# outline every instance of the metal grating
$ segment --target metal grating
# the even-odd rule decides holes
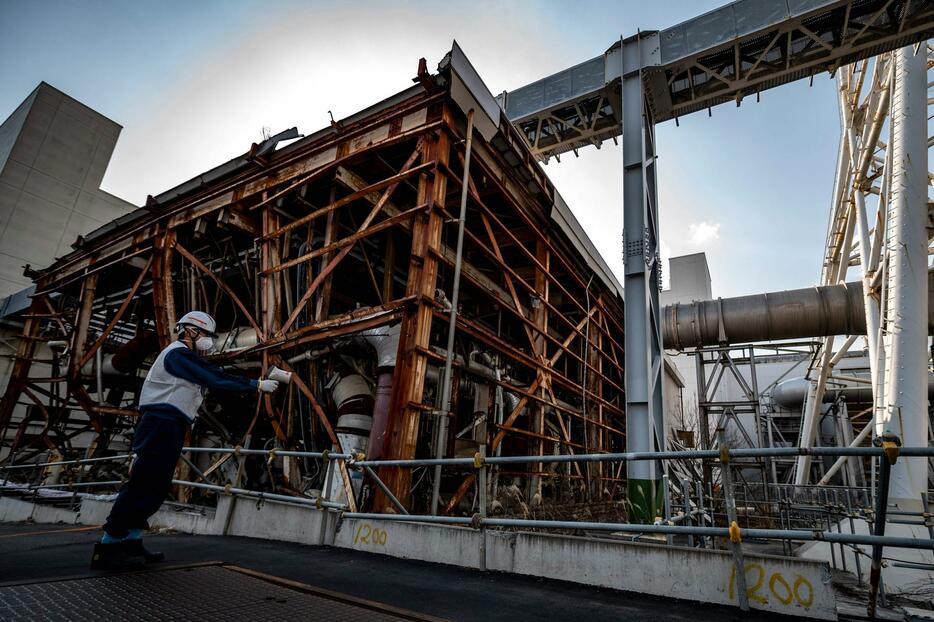
[[[28,584],[0,588],[0,620],[11,621],[33,620],[56,621],[138,620],[143,621],[196,620],[204,622],[238,619],[260,620],[307,619],[349,622],[357,621],[390,622],[427,619],[417,615],[399,615],[378,611],[379,605],[363,606],[319,596],[220,566],[200,566],[151,572],[106,575],[97,577]]]

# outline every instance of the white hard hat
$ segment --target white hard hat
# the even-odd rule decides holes
[[[198,311],[192,311],[187,313],[178,320],[176,324],[176,331],[180,332],[183,326],[190,326],[208,334],[212,336],[216,335],[216,322],[211,316],[204,312]]]

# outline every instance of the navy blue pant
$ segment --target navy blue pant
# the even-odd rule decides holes
[[[137,426],[132,447],[137,456],[131,468],[129,479],[120,492],[103,528],[106,533],[115,538],[126,537],[130,529],[147,529],[149,517],[157,511],[167,497],[171,489],[173,476],[190,423],[188,418],[171,408],[154,407],[142,410],[142,416]]]

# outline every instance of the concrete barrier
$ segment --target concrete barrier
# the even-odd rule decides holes
[[[346,519],[337,524],[337,514],[275,501],[236,500],[222,496],[215,511],[167,504],[149,520],[153,527],[207,535],[233,535],[317,545],[325,545],[390,556],[480,569],[480,539],[486,540],[486,565],[487,569],[706,603],[737,605],[734,566],[728,552],[628,542],[606,538],[597,539],[535,533],[498,531],[394,521]],[[828,563],[814,560],[747,554],[744,561],[751,608],[817,619],[836,620],[836,602]],[[0,499],[0,521],[62,522],[94,525],[103,523],[113,502],[84,498],[78,512],[41,506],[7,497]]]
[[[486,531],[488,569],[707,603],[737,605],[733,562],[728,552],[664,546],[607,539],[595,539],[534,533]],[[335,546],[405,558],[479,568],[481,533],[468,528],[389,521],[348,519],[343,521],[334,541]],[[809,560],[762,555],[745,555],[746,574],[751,608],[817,619],[837,620],[835,598],[828,564]]]

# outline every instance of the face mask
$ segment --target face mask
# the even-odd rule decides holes
[[[196,339],[195,344],[196,349],[203,352],[210,351],[214,346],[214,341],[212,337],[206,336],[201,336]]]

